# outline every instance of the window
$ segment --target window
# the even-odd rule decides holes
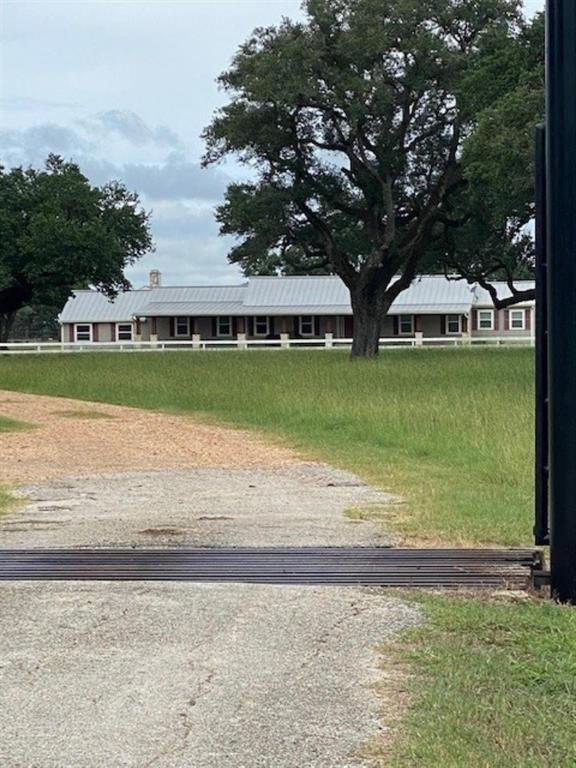
[[[190,317],[175,317],[175,335],[179,337],[190,336]]]
[[[217,317],[217,336],[232,336],[232,325],[230,317]]]
[[[518,309],[514,310],[509,310],[509,325],[510,329],[523,330],[525,329],[525,311],[522,309]]]
[[[447,334],[461,334],[461,315],[446,315],[446,326]]]
[[[478,329],[483,330],[494,330],[494,311],[490,309],[486,310],[478,310]]]
[[[299,319],[299,332],[301,336],[314,336],[314,320],[313,316],[301,316]]]
[[[412,315],[400,315],[399,318],[399,333],[402,335],[409,335],[413,334],[414,324]]]
[[[75,324],[75,338],[76,342],[80,342],[85,341],[92,342],[92,328],[91,324]]]
[[[132,324],[119,323],[117,326],[117,341],[132,341]]]
[[[269,336],[269,317],[256,317],[254,323],[254,336]]]

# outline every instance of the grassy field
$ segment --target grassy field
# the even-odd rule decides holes
[[[395,508],[394,528],[415,539],[473,543],[525,544],[530,541],[532,496],[532,354],[530,350],[474,350],[387,351],[378,360],[350,363],[346,353],[307,351],[112,354],[0,357],[0,387],[150,408],[200,413],[227,422],[261,429],[285,438],[308,453],[355,471],[378,486],[401,495],[406,503]]]
[[[205,418],[256,428],[335,464],[350,469],[383,488],[401,495],[405,503],[382,513],[385,524],[416,540],[464,543],[530,544],[532,523],[533,363],[531,350],[472,350],[390,351],[377,360],[351,363],[343,352],[240,352],[112,354],[0,358],[0,388],[200,414]],[[407,596],[420,603],[428,623],[384,652],[397,663],[407,664],[414,673],[407,683],[412,690],[413,704],[402,724],[402,735],[392,756],[387,753],[381,764],[402,768],[523,768],[527,765],[560,768],[576,765],[576,612],[539,600],[503,603],[490,599]]]

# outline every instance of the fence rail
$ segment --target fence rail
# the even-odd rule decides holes
[[[0,354],[7,355],[18,354],[104,352],[174,351],[178,350],[203,351],[214,349],[292,349],[296,348],[341,349],[351,348],[352,338],[333,338],[328,333],[327,337],[312,339],[296,339],[292,338],[270,339],[225,339],[145,341],[87,342],[16,342],[0,344]],[[415,337],[380,338],[380,347],[384,349],[410,348],[421,349],[437,347],[534,346],[534,338],[530,336],[515,336],[473,337],[468,336]]]

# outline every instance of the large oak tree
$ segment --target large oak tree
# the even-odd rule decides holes
[[[324,260],[349,288],[355,321],[353,356],[376,355],[381,324],[394,299],[407,288],[432,256],[431,244],[451,221],[450,202],[464,184],[461,147],[476,125],[477,107],[469,79],[485,37],[496,34],[513,38],[523,23],[516,0],[306,0],[306,22],[284,21],[277,27],[256,30],[239,51],[219,82],[230,98],[206,131],[206,165],[232,154],[253,169],[257,178],[251,183],[232,184],[218,213],[222,232],[241,237],[230,257],[249,273],[274,269],[298,257],[316,266]]]
[[[52,154],[42,170],[17,168],[10,170],[0,169],[0,341],[6,341],[18,310],[33,305],[63,306],[73,289],[92,286],[112,297],[119,291],[131,287],[124,273],[125,269],[152,248],[148,214],[143,210],[136,195],[116,181],[101,187],[92,187],[77,165]]]

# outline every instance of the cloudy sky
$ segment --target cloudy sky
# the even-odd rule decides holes
[[[151,209],[156,252],[144,258],[128,275],[136,286],[145,282],[149,268],[161,268],[165,284],[237,282],[239,271],[227,263],[226,254],[231,242],[219,236],[213,216],[214,207],[221,199],[227,182],[237,171],[233,166],[204,170],[198,168],[203,149],[200,134],[223,99],[214,80],[227,67],[235,50],[255,27],[277,23],[283,16],[300,16],[300,0],[0,0],[0,157],[3,165],[40,164],[50,151],[75,160],[95,184],[117,177],[140,194],[146,209]],[[545,0],[526,0],[528,11],[540,10]]]

